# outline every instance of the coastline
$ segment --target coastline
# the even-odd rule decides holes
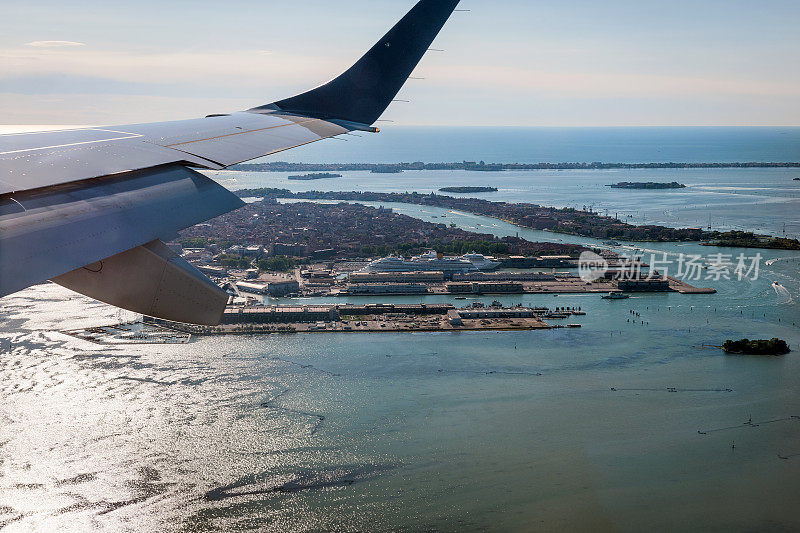
[[[226,170],[237,171],[262,172],[325,171],[370,171],[380,173],[389,173],[419,170],[468,170],[486,172],[512,170],[605,170],[628,169],[706,169],[729,168],[800,168],[800,162],[662,162],[640,163],[603,163],[599,162],[583,163],[564,162],[560,163],[517,163],[453,162],[425,163],[421,162],[405,163],[319,163],[285,162],[278,161],[266,163],[242,163],[231,166]]]
[[[315,200],[329,200],[356,203],[361,201],[402,203],[452,209],[503,221],[522,228],[534,229],[569,235],[600,239],[616,239],[631,242],[696,242],[706,246],[796,250],[800,249],[800,241],[768,235],[736,231],[707,231],[700,228],[679,228],[657,225],[637,225],[628,223],[615,217],[601,215],[597,212],[573,209],[564,209],[525,203],[496,202],[473,197],[457,197],[438,194],[365,192],[347,191],[311,191],[294,193],[286,189],[262,188],[258,189],[243,189],[234,192],[241,197],[259,197],[264,199]]]

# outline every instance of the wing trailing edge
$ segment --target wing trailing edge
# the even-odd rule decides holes
[[[56,277],[52,281],[72,290],[110,304],[145,315],[178,322],[206,325],[218,325],[228,301],[228,294],[212,282],[194,267],[171,250],[159,239]]]
[[[0,297],[158,239],[170,239],[181,229],[204,221],[242,206],[243,202],[232,193],[209,178],[179,164],[126,173],[111,177],[74,183],[17,194],[4,203],[0,201]]]

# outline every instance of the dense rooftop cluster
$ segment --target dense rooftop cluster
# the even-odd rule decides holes
[[[513,237],[499,238],[490,235],[471,232],[395,213],[388,209],[369,207],[357,204],[279,203],[266,201],[249,204],[236,211],[220,216],[206,223],[184,230],[180,236],[185,239],[211,239],[221,242],[270,247],[277,243],[296,243],[298,249],[306,249],[310,254],[322,250],[330,250],[332,257],[360,257],[397,252],[407,254],[433,248],[446,253],[475,251],[483,253],[522,255],[577,253],[583,249],[579,246],[559,243],[536,243]]]
[[[252,189],[238,192],[241,196],[265,196],[354,201],[402,202],[460,210],[476,214],[498,218],[520,226],[604,239],[609,238],[637,241],[695,241],[710,238],[714,235],[697,228],[671,228],[654,225],[631,225],[614,217],[601,215],[593,212],[566,208],[543,207],[535,204],[497,202],[467,197],[458,198],[446,195],[411,193],[348,192],[327,192],[313,191],[298,193],[288,193],[278,189]]]
[[[543,207],[535,204],[494,202],[482,199],[410,192],[401,193],[318,191],[294,193],[286,189],[272,188],[243,189],[235,193],[242,197],[285,198],[335,200],[355,202],[362,201],[395,202],[425,205],[458,210],[501,219],[520,226],[602,239],[617,239],[631,241],[700,241],[711,246],[768,248],[800,250],[800,240],[783,238],[738,231],[706,231],[700,228],[672,228],[655,225],[633,225],[613,217],[601,215],[595,212],[570,208]]]

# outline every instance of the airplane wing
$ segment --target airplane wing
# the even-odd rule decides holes
[[[238,197],[194,169],[221,169],[233,164],[357,130],[378,132],[372,125],[391,102],[456,7],[460,0],[422,0],[355,64],[336,79],[303,94],[246,110],[191,120],[6,135],[0,135],[0,298],[47,279],[96,299],[146,315],[182,322],[217,325],[227,302],[227,295],[186,261],[169,250],[161,241],[173,239],[180,230],[242,206]]]

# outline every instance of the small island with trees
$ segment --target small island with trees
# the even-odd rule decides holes
[[[674,189],[685,188],[686,185],[674,181],[669,183],[661,182],[621,182],[614,184],[607,185],[608,187],[622,189]]]
[[[341,174],[329,173],[309,173],[311,174],[299,175],[292,175],[287,178],[290,180],[297,180],[306,181],[324,179],[339,178],[343,176]]]
[[[771,355],[775,356],[787,354],[791,351],[787,343],[783,339],[774,338],[767,340],[750,340],[746,338],[737,341],[731,340],[726,340],[722,347],[725,352],[729,354],[764,355]]]
[[[755,234],[751,232],[747,232],[732,230],[727,232],[713,232],[709,241],[699,243],[704,246],[711,246],[741,248],[780,249],[787,250],[800,250],[800,241],[796,239]]]
[[[443,187],[439,189],[440,192],[457,193],[472,193],[495,192],[499,190],[495,187],[483,186],[456,186],[454,187]]]
[[[391,167],[379,167],[370,169],[370,172],[374,174],[396,174],[403,173],[403,169],[399,168]]]

